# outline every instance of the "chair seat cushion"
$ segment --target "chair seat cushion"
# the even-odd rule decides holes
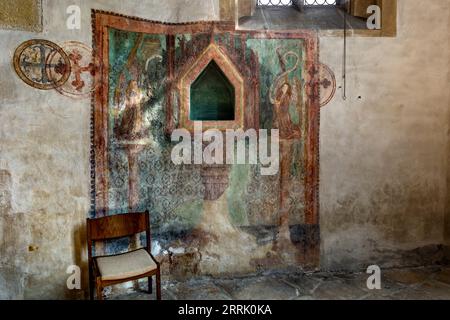
[[[145,249],[141,249],[114,256],[104,256],[95,258],[100,275],[102,280],[120,280],[142,275],[157,269],[157,265],[153,259]]]

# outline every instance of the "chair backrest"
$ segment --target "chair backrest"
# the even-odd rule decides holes
[[[87,219],[87,235],[88,253],[89,263],[92,259],[92,246],[94,241],[104,241],[104,240],[121,238],[134,235],[142,232],[146,232],[147,243],[146,248],[149,253],[151,253],[150,217],[148,211],[145,212],[121,214],[92,219]]]

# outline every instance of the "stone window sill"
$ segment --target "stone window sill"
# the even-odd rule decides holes
[[[343,10],[337,7],[308,7],[302,12],[290,7],[257,7],[254,12],[253,16],[240,18],[238,22],[238,29],[243,30],[268,30],[266,31],[307,29],[318,30],[320,36],[342,36],[344,27],[344,14]],[[347,15],[347,35],[352,36],[375,37],[396,37],[396,10],[391,11],[389,15],[386,15],[388,19],[383,18],[383,28],[380,30],[368,30],[365,19]],[[391,20],[394,15],[394,21]]]

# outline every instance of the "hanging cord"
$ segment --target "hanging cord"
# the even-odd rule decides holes
[[[343,100],[346,100],[347,99],[346,92],[346,79],[347,73],[346,75],[347,63],[347,12],[348,11],[344,10],[344,44],[343,63],[343,77],[342,75],[343,81],[343,97],[342,95]]]

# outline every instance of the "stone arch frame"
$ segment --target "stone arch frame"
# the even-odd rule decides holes
[[[235,119],[232,121],[202,121],[203,129],[206,130],[214,128],[219,130],[224,129],[244,129],[244,97],[245,93],[243,77],[226,54],[220,49],[218,45],[211,43],[200,55],[194,63],[186,70],[182,74],[178,83],[178,88],[180,92],[180,116],[179,127],[193,131],[194,121],[189,119],[190,109],[190,90],[191,86],[207,66],[213,61],[215,62],[233,86],[235,91]]]

